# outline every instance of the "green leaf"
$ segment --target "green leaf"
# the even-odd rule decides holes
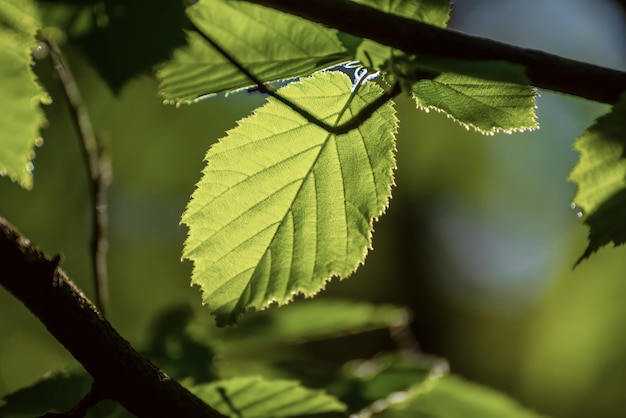
[[[264,82],[309,75],[315,71],[352,59],[337,37],[337,31],[297,17],[246,2],[223,0],[213,0],[198,3],[188,9],[188,16],[200,30],[225,50],[260,80]],[[255,84],[196,32],[188,32],[189,45],[174,52],[173,58],[158,69],[157,75],[161,79],[160,90],[166,100],[178,103],[189,102],[209,94],[232,91]]]
[[[0,153],[0,175],[7,175],[21,186],[31,190],[33,165],[31,161],[35,157],[34,146],[43,142],[38,133],[46,121],[39,104],[49,102],[49,98],[37,82],[31,68],[32,62],[31,49],[37,45],[35,35],[40,26],[37,16],[37,10],[31,1],[0,0],[0,90],[2,94],[0,100]]]
[[[384,0],[354,0],[358,3],[375,8],[389,14],[395,15],[443,28],[447,26],[451,10],[451,5],[449,0],[424,0],[406,1]],[[356,51],[356,59],[360,61],[370,68],[381,70],[394,71],[390,64],[392,57],[407,57],[406,54],[385,45],[366,39],[358,47]]]
[[[400,393],[395,396],[396,403],[391,405],[381,413],[373,416],[384,418],[431,417],[446,418],[469,417],[492,418],[537,418],[541,416],[521,406],[515,401],[503,394],[492,389],[468,382],[456,376],[449,375],[436,380],[428,388],[421,385],[405,393]]]
[[[379,412],[383,409],[389,407],[398,400],[397,394],[411,390],[415,391],[428,385],[447,373],[449,367],[446,361],[438,358],[423,355],[391,353],[392,354],[380,354],[369,360],[353,360],[344,365],[336,382],[330,385],[327,390],[347,404],[350,412],[360,412],[367,417],[367,412]],[[404,400],[407,396],[401,396],[399,400]]]
[[[510,133],[516,131],[534,130],[538,127],[534,110],[536,93],[533,87],[489,80],[450,73],[444,73],[432,80],[422,80],[416,83],[411,87],[413,95],[418,107],[426,111],[433,110],[443,112],[452,119],[468,129],[471,127],[482,133],[490,134],[501,132]]]
[[[623,94],[620,100],[609,113],[601,117],[578,138],[574,147],[580,154],[579,161],[570,174],[569,180],[577,184],[578,189],[574,199],[573,207],[579,207],[581,216],[585,213],[585,222],[590,228],[588,246],[577,263],[588,257],[601,247],[612,242],[616,246],[626,242],[626,188],[626,94]]]
[[[389,305],[375,305],[368,303],[343,300],[311,300],[298,303],[279,310],[270,310],[245,319],[236,327],[226,329],[221,339],[235,339],[237,344],[244,346],[263,344],[276,344],[297,343],[341,336],[407,324],[410,319],[410,315],[407,309]],[[306,322],[306,326],[301,325]]]
[[[0,417],[9,418],[43,416],[47,413],[61,413],[73,409],[85,395],[90,392],[93,379],[83,371],[59,371],[49,374],[30,386],[18,390],[5,396],[0,402]],[[107,401],[100,403],[90,411],[89,417],[110,417],[112,412],[116,407],[115,403]]]
[[[251,418],[270,418],[291,417],[332,412],[340,412],[345,410],[345,406],[335,398],[319,390],[314,390],[303,387],[297,381],[285,380],[263,380],[259,377],[242,377],[190,387],[190,391],[224,415]]]
[[[382,214],[387,206],[393,182],[396,120],[392,103],[385,104],[358,128],[337,137],[312,124],[281,103],[272,99],[210,149],[206,157],[209,163],[181,221],[190,228],[183,255],[194,262],[192,281],[203,289],[203,300],[209,307],[220,325],[232,323],[249,307],[264,309],[271,303],[286,304],[296,294],[315,295],[332,276],[347,277],[362,262],[371,243],[373,220]],[[351,81],[344,73],[324,72],[279,90],[282,94],[313,114],[317,118],[332,124],[350,119],[383,92],[375,83],[365,83],[356,94],[351,93]]]
[[[386,13],[395,15],[443,28],[447,26],[451,10],[451,5],[449,0],[416,0],[408,1],[386,0],[353,0],[357,3],[377,9]]]

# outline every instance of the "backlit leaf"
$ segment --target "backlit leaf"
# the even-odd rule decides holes
[[[427,388],[422,385],[403,393],[398,393],[395,397],[396,403],[373,416],[383,418],[430,417],[452,418],[461,417],[502,418],[540,418],[538,414],[521,406],[517,402],[503,394],[489,388],[466,381],[456,376],[448,375],[434,381]]]
[[[451,73],[444,73],[431,80],[422,80],[416,83],[411,87],[413,95],[418,107],[425,110],[434,110],[442,112],[468,129],[471,127],[482,133],[489,133],[522,131],[535,129],[539,126],[536,121],[535,104],[536,91],[534,87],[482,79]]]
[[[603,246],[612,242],[615,246],[626,243],[626,172],[626,95],[622,95],[621,99],[609,113],[601,117],[578,138],[574,147],[580,154],[579,161],[568,178],[579,186],[574,201],[575,207],[579,208],[581,216],[585,213],[585,222],[590,228],[588,246],[578,262],[589,256]]]
[[[33,166],[31,162],[35,155],[34,146],[41,141],[38,130],[45,124],[45,118],[39,106],[43,102],[48,102],[49,98],[37,82],[31,68],[32,62],[31,49],[37,45],[35,35],[40,26],[37,16],[37,11],[31,0],[0,0],[0,93],[0,127],[0,175],[6,175],[26,189],[32,188],[32,174]]]
[[[188,16],[200,30],[219,45],[260,80],[265,82],[308,75],[317,70],[350,60],[350,56],[339,40],[336,31],[303,19],[271,9],[245,2],[228,0],[200,1],[188,9]],[[231,91],[255,84],[196,32],[188,32],[189,45],[174,52],[172,60],[161,66],[158,71],[158,76],[161,80],[160,91],[167,100],[177,102],[188,102],[209,94]]]
[[[209,307],[220,325],[231,323],[248,307],[263,309],[273,302],[287,304],[295,294],[315,295],[332,276],[347,277],[363,260],[371,242],[373,220],[382,214],[387,206],[393,182],[396,118],[391,104],[384,105],[358,128],[340,136],[335,136],[312,124],[281,103],[271,99],[210,149],[206,157],[208,165],[181,221],[190,228],[183,255],[194,262],[192,282],[202,288],[204,301]],[[363,107],[381,94],[381,88],[373,83],[365,83],[356,94],[351,93],[351,81],[344,73],[327,71],[280,89],[282,94],[306,109],[319,119],[332,124],[349,120]]]
[[[270,418],[291,417],[343,411],[345,407],[340,401],[322,391],[305,388],[296,381],[286,380],[263,380],[259,377],[241,377],[190,387],[191,392],[226,416],[236,416],[248,418]]]

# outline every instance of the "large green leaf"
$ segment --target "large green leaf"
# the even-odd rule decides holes
[[[468,382],[456,376],[449,375],[434,381],[430,387],[419,386],[403,394],[396,394],[394,401],[402,400],[391,405],[380,413],[373,416],[384,418],[402,418],[425,417],[452,418],[464,417],[489,418],[540,418],[538,414],[523,407],[507,396],[492,389]]]
[[[609,113],[601,117],[578,138],[574,147],[580,154],[579,161],[568,178],[579,186],[573,204],[580,209],[580,216],[585,213],[585,222],[590,228],[588,246],[578,262],[590,255],[601,247],[611,242],[618,246],[626,242],[626,164],[626,93]]]
[[[434,110],[443,112],[458,123],[467,128],[471,127],[482,133],[510,132],[536,129],[538,125],[536,121],[535,104],[536,91],[533,87],[472,77],[451,73],[444,73],[431,80],[422,80],[416,83],[411,87],[413,95],[418,107],[427,111]]]
[[[39,135],[39,130],[45,123],[45,118],[39,106],[43,102],[48,102],[49,98],[37,82],[31,68],[32,62],[31,51],[37,44],[35,35],[40,26],[34,4],[29,0],[0,0],[0,90],[1,94],[0,105],[0,175],[6,175],[26,189],[32,188],[32,174],[33,166],[31,162],[35,155],[34,146],[42,141]]]
[[[309,296],[318,292],[332,276],[347,277],[362,262],[370,245],[373,220],[382,214],[388,203],[393,182],[396,118],[391,104],[384,105],[358,128],[340,136],[335,136],[312,124],[281,103],[271,100],[210,149],[206,157],[209,163],[181,221],[190,227],[183,255],[194,262],[192,281],[203,289],[203,297],[220,325],[231,323],[248,307],[263,309],[273,302],[285,305],[297,292]],[[344,73],[324,72],[279,90],[282,94],[306,109],[319,119],[332,124],[345,121],[381,94],[381,88],[373,83],[367,83],[351,94],[351,81]]]
[[[308,75],[317,70],[352,59],[337,37],[336,31],[297,17],[246,2],[227,0],[199,1],[187,10],[189,17],[200,30],[220,46],[261,81],[265,82]],[[200,35],[192,31],[188,35],[189,45],[176,51],[171,60],[160,67],[157,74],[161,81],[160,90],[166,100],[176,102],[188,102],[208,94],[230,91],[253,85],[252,81],[232,64]]]
[[[345,406],[335,398],[319,390],[314,390],[303,387],[297,381],[285,380],[263,380],[259,377],[242,377],[190,387],[190,391],[224,415],[251,418],[276,418],[318,414],[330,412],[340,412],[345,410]]]

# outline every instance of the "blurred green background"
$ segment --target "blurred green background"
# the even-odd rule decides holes
[[[604,249],[573,270],[573,264],[585,247],[586,229],[570,205],[576,189],[566,178],[577,157],[570,145],[585,128],[608,107],[541,91],[538,113],[541,130],[530,133],[484,137],[466,130],[439,114],[417,112],[408,98],[398,99],[399,119],[397,183],[388,213],[375,225],[374,248],[363,267],[347,280],[331,282],[320,297],[348,298],[406,305],[414,311],[413,328],[423,351],[449,359],[453,371],[475,381],[501,389],[540,412],[557,417],[617,417],[626,415],[626,335],[621,332],[626,320],[626,248]],[[191,264],[179,260],[186,229],[177,223],[203,167],[203,157],[209,146],[264,100],[259,95],[244,93],[212,98],[188,107],[163,106],[156,93],[156,83],[150,77],[138,77],[115,96],[77,53],[69,57],[93,118],[97,134],[109,144],[115,177],[110,191],[110,304],[108,317],[118,331],[140,349],[147,346],[151,324],[164,309],[185,303],[204,316],[197,289],[189,287]],[[0,213],[50,254],[63,253],[63,268],[92,298],[93,292],[88,261],[89,219],[86,176],[77,141],[58,85],[45,61],[36,70],[56,101],[45,109],[50,125],[43,133],[45,144],[37,150],[34,191],[26,192],[5,178],[0,181]],[[624,12],[614,2],[584,0],[516,1],[456,0],[451,26],[465,31],[622,69],[626,68]],[[37,380],[44,374],[74,363],[72,358],[12,296],[0,288],[0,396]],[[367,341],[374,353],[380,341]]]

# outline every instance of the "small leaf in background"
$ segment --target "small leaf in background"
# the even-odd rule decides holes
[[[392,405],[381,412],[373,415],[380,418],[433,417],[444,418],[470,417],[483,418],[540,418],[540,415],[521,406],[517,402],[505,395],[492,389],[466,381],[456,376],[448,375],[434,381],[427,387],[420,386],[412,390],[405,396],[405,400]]]
[[[181,220],[190,228],[182,256],[194,262],[192,282],[200,286],[206,303],[220,325],[231,324],[250,306],[262,311],[272,303],[287,304],[298,292],[310,297],[319,292],[333,276],[345,277],[353,272],[363,260],[370,246],[374,219],[383,213],[390,197],[395,165],[395,136],[397,120],[391,103],[384,105],[358,128],[340,136],[335,136],[312,124],[280,102],[270,100],[210,149],[206,157],[208,164]],[[282,94],[318,118],[331,124],[349,120],[364,107],[382,94],[382,89],[374,83],[366,83],[353,95],[351,81],[345,74],[334,71],[317,74],[279,90]]]
[[[340,401],[320,390],[309,389],[302,386],[296,381],[286,380],[264,380],[259,377],[239,377],[190,387],[189,390],[205,402],[226,416],[236,416],[248,418],[270,418],[291,417],[345,411],[345,406]]]
[[[37,10],[30,0],[0,0],[0,92],[2,92],[0,101],[0,175],[7,175],[25,189],[32,189],[32,177],[33,165],[31,161],[35,155],[34,147],[42,142],[39,131],[46,122],[43,112],[40,108],[40,103],[49,103],[50,99],[38,83],[31,69],[32,61],[31,50],[37,46],[35,35],[40,26],[37,16]]]
[[[188,9],[188,16],[200,30],[224,49],[256,77],[264,82],[309,75],[315,71],[352,59],[337,37],[337,31],[288,14],[245,2],[224,0],[213,0],[209,2],[199,2]],[[178,103],[190,102],[205,95],[231,91],[255,84],[196,32],[188,32],[189,45],[175,51],[171,60],[159,67],[157,75],[161,81],[159,89],[166,100]]]
[[[160,1],[157,8],[152,0],[107,0],[91,6],[92,25],[82,23],[78,26],[87,32],[75,41],[113,91],[118,92],[130,80],[142,74],[151,74],[152,67],[169,58],[172,50],[185,44],[183,26],[185,19],[184,1]],[[74,27],[67,27],[66,30],[79,31]]]
[[[427,386],[447,373],[449,368],[447,362],[443,359],[412,353],[391,353],[387,354],[380,354],[369,360],[353,360],[345,364],[340,371],[338,379],[328,387],[328,391],[346,403],[350,412],[355,416],[371,416],[373,412],[379,412],[395,403],[406,399],[410,390],[414,392]]]
[[[473,128],[482,133],[491,134],[499,132],[510,132],[532,130],[538,128],[535,112],[535,104],[536,92],[534,87],[481,79],[452,73],[444,73],[432,80],[422,80],[416,83],[411,87],[413,95],[418,107],[427,111],[434,110],[442,112],[466,128]]]
[[[261,344],[291,344],[337,337],[408,324],[410,320],[410,312],[405,308],[388,305],[374,305],[369,303],[344,300],[321,300],[302,301],[281,309],[269,310],[244,319],[235,327],[225,329],[222,338],[228,340],[233,339],[241,346],[257,346]],[[306,326],[301,325],[306,322]]]
[[[576,263],[578,263],[589,256],[603,246],[612,242],[616,246],[626,243],[626,172],[626,93],[609,113],[596,120],[576,141],[574,147],[580,154],[579,161],[570,174],[569,179],[579,186],[572,205],[582,210],[581,215],[585,213],[585,223],[590,227],[588,247]]]
[[[32,385],[9,394],[0,400],[0,417],[9,418],[42,416],[47,413],[62,413],[74,408],[83,397],[90,391],[93,380],[89,375],[82,371],[78,372],[60,371],[46,376]],[[102,402],[95,408],[90,411],[89,417],[111,417],[110,413],[116,408],[116,404],[108,402]]]

